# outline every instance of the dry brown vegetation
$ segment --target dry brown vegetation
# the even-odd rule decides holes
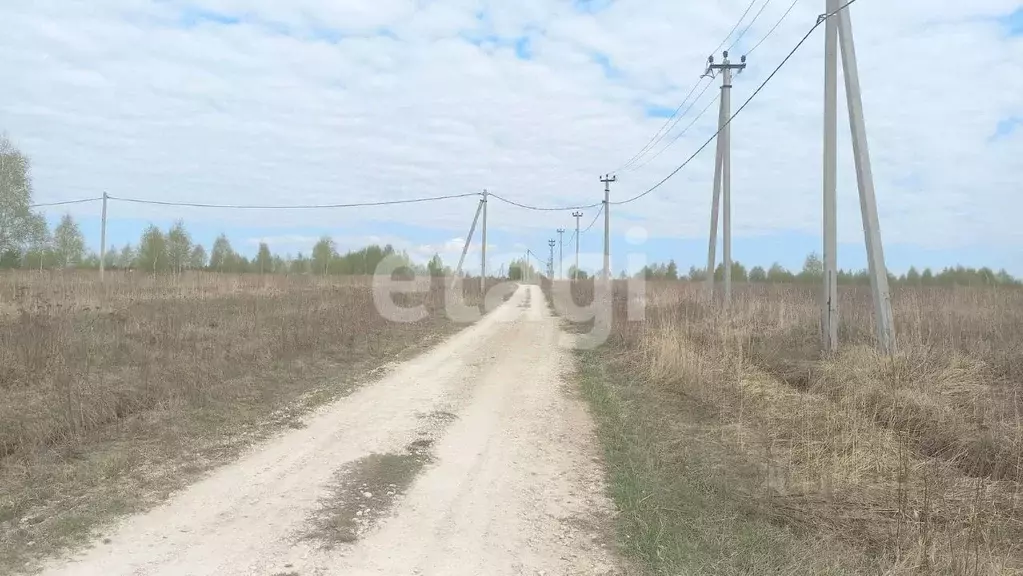
[[[28,567],[34,559],[80,541],[114,515],[147,507],[258,439],[283,427],[300,425],[304,411],[347,392],[374,369],[424,347],[464,326],[445,317],[443,279],[436,279],[425,293],[398,295],[394,300],[405,306],[423,304],[431,314],[415,323],[392,323],[376,313],[368,277],[238,276],[200,273],[171,276],[113,273],[102,287],[93,274],[17,272],[0,277],[0,572]],[[476,283],[465,284],[465,302],[478,305],[481,299]]]
[[[871,573],[1023,574],[1023,511],[1019,499],[1023,468],[1023,424],[1019,397],[1023,379],[1023,291],[1016,289],[896,289],[893,300],[899,351],[893,359],[875,354],[869,289],[851,288],[840,291],[842,349],[831,358],[819,354],[819,314],[813,286],[750,286],[739,289],[728,313],[704,302],[699,286],[676,282],[647,284],[646,322],[625,322],[625,285],[616,290],[614,328],[609,342],[600,350],[581,353],[584,389],[594,406],[607,452],[613,491],[622,513],[623,545],[658,573],[771,574]],[[576,288],[580,302],[589,297],[585,283]]]

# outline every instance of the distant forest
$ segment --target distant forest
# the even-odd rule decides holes
[[[143,231],[137,243],[109,247],[105,255],[105,268],[112,270],[138,270],[152,273],[181,272],[188,270],[205,270],[234,273],[359,275],[372,273],[385,257],[396,256],[403,261],[402,265],[418,273],[438,276],[452,274],[437,254],[424,265],[413,262],[406,252],[397,252],[392,246],[371,245],[357,250],[339,253],[332,238],[323,236],[313,247],[309,255],[300,252],[295,255],[272,253],[267,243],[260,243],[255,256],[251,259],[235,251],[227,237],[221,234],[208,250],[202,245],[193,241],[183,222],[179,221],[165,232],[152,224]],[[0,254],[0,268],[55,269],[71,268],[84,269],[99,269],[100,255],[94,251],[87,251],[79,225],[70,215],[65,215],[52,232],[42,224],[38,233],[27,242],[24,250],[9,249]]]
[[[888,274],[890,283],[915,285],[1004,286],[1019,286],[1023,284],[1003,269],[996,271],[986,267],[978,268],[955,266],[935,272],[929,268],[919,269],[911,266],[903,275]],[[748,269],[742,263],[734,261],[732,265],[732,282],[757,282],[780,283],[811,282],[819,281],[823,276],[823,262],[818,254],[812,253],[806,257],[801,271],[793,272],[776,263],[767,268],[756,266]],[[656,264],[645,267],[634,276],[649,279],[685,279],[694,281],[705,280],[706,270],[690,266],[688,274],[680,274],[674,260],[665,264]],[[838,270],[838,283],[869,285],[869,276],[867,270],[852,271]],[[720,263],[715,271],[715,280],[724,280],[724,266]]]

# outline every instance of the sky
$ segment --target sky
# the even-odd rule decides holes
[[[732,57],[748,53],[747,69],[733,79],[732,109],[739,108],[824,12],[824,0],[800,0],[770,36],[791,0],[746,0],[290,0],[35,0],[0,3],[0,130],[31,158],[36,203],[110,196],[164,201],[284,205],[365,202],[490,191],[521,203],[543,206],[591,205],[604,199],[599,175],[615,172],[611,201],[633,197],[660,181],[695,153],[716,131],[718,80],[694,104],[663,140],[631,166],[620,169],[648,143],[696,84],[700,95],[708,55],[734,42]],[[1018,0],[950,2],[859,0],[850,7],[882,236],[889,270],[960,264],[1001,268],[1023,277],[1023,75],[1023,4]],[[731,127],[733,258],[745,263],[799,268],[808,251],[821,251],[824,27],[819,28],[735,120]],[[135,241],[149,222],[165,228],[178,218],[207,246],[222,231],[240,252],[253,253],[261,240],[278,253],[307,253],[318,237],[328,233],[344,249],[385,241],[424,261],[436,252],[453,265],[475,212],[476,196],[421,204],[330,210],[226,210],[109,203],[108,245]],[[712,144],[654,192],[630,204],[611,206],[612,268],[634,270],[648,262],[676,259],[682,269],[706,264],[714,158]],[[491,199],[488,205],[488,244],[493,271],[528,249],[545,259],[558,228],[564,228],[565,270],[574,257],[572,211],[528,211]],[[839,266],[865,268],[866,260],[845,99],[839,98]],[[51,223],[68,212],[80,221],[90,246],[99,245],[99,202],[45,209]],[[603,217],[578,242],[584,267],[599,267]],[[479,269],[479,230],[466,269]],[[580,221],[585,229],[598,213],[589,207]]]

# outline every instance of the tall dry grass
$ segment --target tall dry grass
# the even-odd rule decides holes
[[[114,514],[158,502],[168,489],[223,460],[268,429],[263,425],[300,425],[300,412],[345,392],[372,369],[436,341],[463,326],[446,317],[444,304],[449,292],[444,279],[423,280],[424,293],[397,294],[394,299],[400,306],[424,305],[429,315],[418,322],[395,323],[377,313],[368,277],[263,276],[192,273],[174,277],[112,272],[101,286],[95,273],[20,272],[0,274],[0,572],[24,565],[27,559],[81,539],[97,523]],[[462,287],[464,302],[477,306],[482,300],[477,282]]]
[[[1011,289],[895,289],[893,304],[899,352],[892,359],[874,353],[872,313],[868,289],[844,287],[840,292],[842,350],[832,357],[821,356],[817,296],[814,287],[764,285],[739,287],[729,311],[704,301],[700,286],[683,283],[650,283],[646,289],[646,322],[626,322],[624,285],[616,294],[616,323],[604,360],[626,373],[641,374],[645,392],[633,398],[650,404],[651,415],[671,408],[679,420],[690,418],[694,406],[712,417],[720,441],[700,447],[735,454],[758,471],[760,481],[733,488],[760,516],[812,539],[849,545],[865,557],[874,572],[891,573],[1003,574],[1023,572],[1023,513],[1019,499],[1023,468],[1023,423],[1019,398],[1023,377],[1023,291]],[[670,421],[663,431],[650,434],[651,450],[685,449],[686,438],[674,437]]]

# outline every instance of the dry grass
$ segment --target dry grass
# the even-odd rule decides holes
[[[1023,291],[1008,289],[896,289],[893,302],[900,351],[894,359],[874,354],[869,293],[864,288],[841,291],[842,351],[829,359],[819,355],[818,312],[812,287],[754,286],[739,290],[729,313],[703,302],[698,287],[682,283],[648,284],[646,322],[624,322],[625,291],[616,294],[616,323],[608,346],[583,358],[601,367],[603,378],[584,366],[596,392],[612,399],[603,407],[622,416],[623,425],[606,429],[604,438],[620,444],[631,434],[641,439],[616,455],[623,465],[640,469],[639,476],[624,474],[618,483],[645,480],[657,502],[699,462],[729,462],[728,466],[698,466],[705,481],[715,485],[715,513],[694,512],[697,518],[739,508],[747,513],[711,530],[738,545],[767,524],[799,538],[776,543],[803,560],[797,567],[762,555],[759,573],[871,572],[875,573],[1004,574],[1023,572],[1023,512],[1018,501],[1023,462],[1023,430],[1018,393],[1023,382]],[[662,526],[657,540],[638,550],[656,570],[696,573],[703,571],[676,554]],[[632,506],[640,525],[675,520]],[[733,556],[708,553],[701,567]],[[718,573],[745,573],[741,566],[727,563]],[[642,416],[643,426],[627,416]]]
[[[439,278],[425,292],[396,296],[402,305],[424,304],[430,316],[415,323],[391,323],[376,312],[368,278],[235,276],[201,273],[175,277],[111,273],[104,288],[91,274],[19,273],[0,275],[0,508],[0,572],[30,567],[35,559],[80,542],[118,513],[144,509],[214,466],[229,460],[248,444],[284,427],[300,427],[304,411],[346,393],[374,369],[425,347],[462,327],[444,315],[445,288]],[[467,283],[464,300],[472,305],[481,302],[479,289]]]

